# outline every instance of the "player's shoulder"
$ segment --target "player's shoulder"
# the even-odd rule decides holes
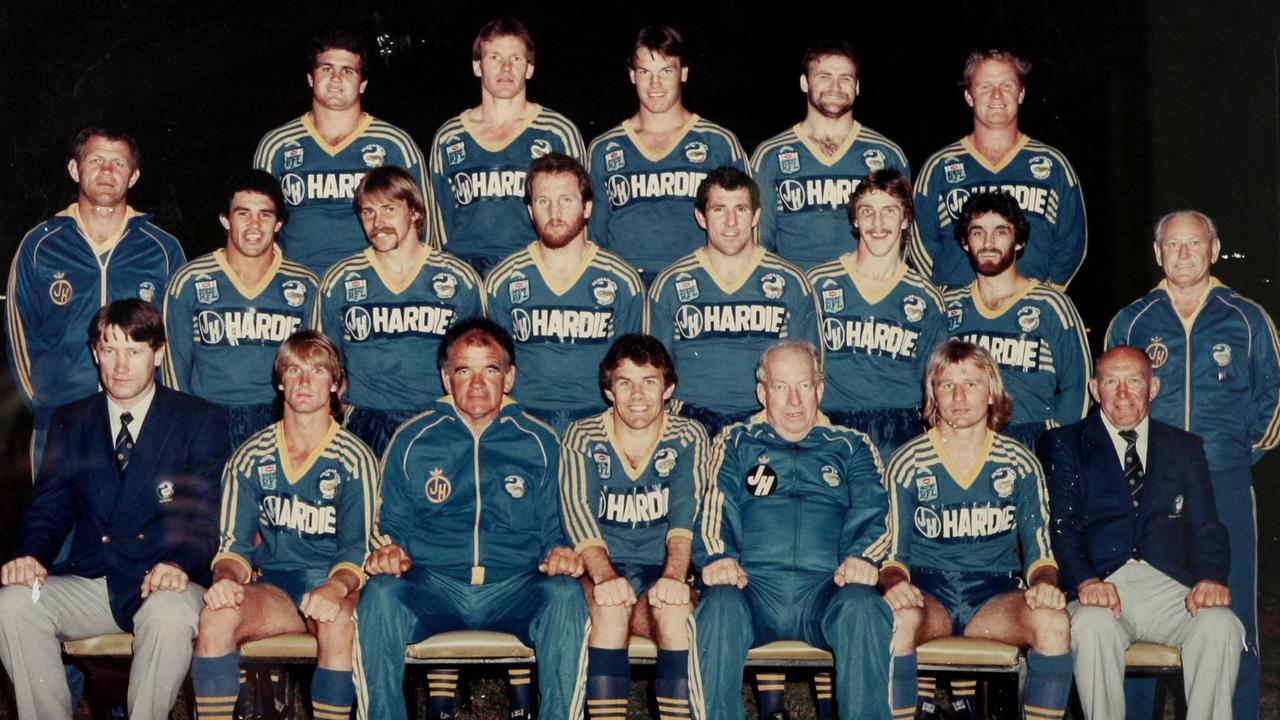
[[[993,461],[1014,464],[1026,472],[1034,471],[1040,473],[1040,464],[1033,450],[1024,445],[1016,439],[995,431],[993,435],[989,456]]]
[[[806,272],[806,278],[812,287],[816,288],[819,282],[825,280],[840,281],[847,278],[848,274],[841,259],[837,258],[815,265]]]
[[[924,275],[914,268],[908,266],[901,281],[901,285],[924,292],[935,305],[939,311],[944,307],[944,296],[941,290]]]
[[[570,128],[576,133],[578,132],[577,127],[566,115],[548,107],[543,104],[535,117],[535,123],[541,123],[558,125],[566,128]]]
[[[1065,293],[1045,283],[1037,281],[1030,291],[1023,297],[1025,302],[1037,304],[1054,312],[1064,327],[1078,326],[1082,324],[1077,310],[1073,302]]]
[[[439,126],[433,136],[432,142],[433,146],[439,146],[446,143],[452,144],[465,137],[470,135],[463,122],[463,117],[467,111],[462,112],[449,117]]]
[[[483,285],[483,280],[472,266],[446,250],[432,250],[428,261],[431,266],[454,274],[460,277],[468,287],[479,287]]]
[[[508,256],[493,266],[484,279],[484,286],[487,293],[493,295],[499,290],[501,285],[511,279],[517,273],[527,274],[526,269],[535,266],[530,247],[526,246]]]
[[[897,154],[899,160],[906,163],[906,155],[899,145],[881,132],[863,125],[858,134],[858,141],[865,143],[882,146],[891,150]]]
[[[343,281],[349,273],[357,273],[371,269],[371,264],[365,252],[360,251],[338,261],[328,269],[319,283],[319,292],[326,295],[332,292],[339,282]]]
[[[1032,158],[1034,168],[1043,168],[1042,172],[1046,171],[1050,173],[1064,173],[1074,181],[1075,172],[1066,155],[1056,148],[1044,142],[1029,137],[1020,153],[1045,156],[1050,162],[1046,164],[1042,161],[1036,161]]]
[[[277,272],[277,278],[292,279],[300,280],[306,283],[313,289],[319,287],[320,281],[316,274],[305,266],[297,262],[283,258]]]
[[[260,140],[255,156],[255,167],[264,168],[268,165],[271,157],[289,144],[298,142],[304,138],[309,137],[309,133],[303,121],[303,116],[298,116],[266,132]]]
[[[279,446],[278,442],[279,422],[273,422],[250,436],[232,454],[228,464],[238,472],[245,472],[247,466],[257,464],[262,458],[271,457],[275,455]]]
[[[181,251],[181,243],[176,237],[153,222],[153,216],[147,213],[143,213],[131,217],[128,221],[128,228],[166,247]]]
[[[956,303],[964,303],[971,300],[973,295],[973,282],[962,286],[949,288],[943,293],[944,304],[949,305]]]
[[[535,440],[542,449],[544,455],[559,448],[560,442],[559,436],[551,425],[533,415],[519,403],[514,401],[507,401],[499,412],[499,422],[505,427],[510,427],[516,434],[517,439],[525,434]]]
[[[752,153],[750,164],[754,172],[760,172],[767,167],[764,162],[772,155],[789,152],[797,152],[794,147],[787,148],[801,142],[794,125],[789,127],[760,143]]]
[[[662,270],[656,275],[650,289],[652,298],[656,300],[660,298],[664,292],[674,291],[674,283],[679,280],[683,280],[682,276],[700,271],[701,265],[695,253],[689,253]]]
[[[1225,285],[1218,285],[1210,289],[1209,297],[1218,299],[1242,314],[1251,322],[1256,322],[1265,320],[1268,324],[1272,324],[1271,316],[1259,303],[1241,294],[1237,291]]]
[[[917,179],[919,183],[926,185],[930,183],[938,173],[939,169],[952,162],[967,163],[971,158],[962,141],[958,140],[943,147],[929,156],[921,167]]]
[[[698,115],[689,132],[719,141],[740,152],[741,145],[735,133],[723,125]]]
[[[779,255],[767,250],[762,256],[756,272],[766,272],[786,274],[797,283],[802,290],[809,294],[811,289],[804,270]]]
[[[411,167],[420,164],[422,157],[418,144],[408,132],[391,123],[376,117],[371,117],[370,123],[361,135],[361,139],[372,140],[377,139],[391,142],[397,147],[405,164]],[[367,162],[373,161],[384,162],[377,147],[361,146],[361,151]]]
[[[593,139],[588,146],[588,154],[592,161],[592,167],[606,151],[614,150],[608,146],[610,142],[621,144],[631,145],[623,124],[619,123]]]
[[[629,263],[616,253],[600,246],[596,246],[597,250],[591,260],[591,266],[601,269],[615,276],[626,284],[633,295],[643,294],[643,285],[640,275]]]
[[[377,458],[367,444],[347,428],[339,427],[331,442],[332,446],[343,459],[348,461],[348,464],[357,463],[370,467],[376,466]]]
[[[225,274],[214,253],[210,252],[188,261],[178,268],[169,281],[169,295],[177,295],[188,287],[191,280],[202,275],[215,276],[221,276]]]
[[[818,423],[810,435],[826,445],[835,442],[841,442],[845,444],[850,452],[855,453],[863,449],[875,449],[874,443],[866,433],[851,427],[834,423],[824,415],[821,415]]]
[[[710,442],[705,428],[699,421],[667,412],[665,422],[664,436],[681,442],[687,445],[694,444],[705,446]]]
[[[470,432],[447,403],[441,400],[401,423],[393,434],[387,446],[387,453],[405,453],[409,447],[436,432],[453,432],[461,435]],[[437,442],[427,439],[427,446],[443,451],[449,442]]]
[[[566,428],[561,441],[566,452],[587,452],[590,445],[597,442],[607,442],[608,434],[604,420],[605,414],[596,414],[574,421]]]

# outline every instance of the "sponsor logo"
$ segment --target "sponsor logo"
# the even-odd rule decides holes
[[[952,300],[947,303],[946,312],[949,330],[953,331],[960,327],[963,321],[963,305],[961,301],[957,300]]]
[[[457,173],[448,179],[457,205],[465,206],[477,199],[486,198],[522,197],[524,192],[525,170],[489,170]]]
[[[822,290],[821,294],[823,311],[827,313],[837,313],[843,310],[844,306],[843,288],[836,287],[830,289]]]
[[[624,168],[626,163],[625,160],[624,150],[615,143],[611,141],[606,148],[606,152],[604,156],[606,168],[608,172],[615,172]]]
[[[138,287],[138,297],[145,302],[153,302],[156,292],[156,288],[155,284],[149,281],[142,281]]]
[[[855,353],[888,356],[894,359],[910,360],[916,356],[919,332],[890,321],[871,318],[825,318],[823,326],[823,341],[827,350],[833,352],[848,350]]]
[[[310,504],[299,497],[264,496],[261,501],[262,517],[266,525],[285,528],[301,534],[312,535],[330,535],[336,533],[337,509],[334,505],[317,506]]]
[[[775,471],[767,464],[761,463],[750,469],[745,478],[746,487],[747,491],[758,497],[768,496],[774,492],[778,481],[778,477]]]
[[[1009,533],[1016,529],[1016,504],[1001,505],[982,504],[944,507],[936,511],[928,507],[917,507],[914,519],[917,532],[927,538],[947,541],[972,542]]]
[[[915,527],[918,533],[927,538],[934,539],[938,537],[941,533],[941,521],[936,512],[931,508],[921,506],[916,509],[913,517]]]
[[[337,490],[341,481],[339,473],[335,468],[326,468],[320,475],[318,484],[318,488],[323,499],[328,500],[333,500],[336,496]]]
[[[234,347],[247,344],[260,345],[275,345],[281,343],[301,327],[302,320],[300,316],[291,316],[286,314],[237,309],[224,311],[204,310],[198,313],[194,320],[194,329],[200,342],[206,345],[226,345]]]
[[[276,489],[277,473],[277,467],[274,462],[260,465],[256,468],[259,480],[260,488],[267,491],[273,491]]]
[[[917,496],[919,502],[927,502],[936,500],[938,497],[938,487],[935,475],[924,475],[916,478],[917,488]]]
[[[699,185],[706,176],[706,172],[682,171],[664,171],[660,172],[637,173],[632,175],[611,174],[606,181],[606,193],[611,207],[622,207],[634,200],[673,198],[694,198]]]
[[[592,450],[591,454],[592,458],[596,463],[597,470],[597,474],[600,479],[609,479],[611,476],[611,455],[602,443],[597,443]]]
[[[326,173],[318,172],[307,174],[288,173],[281,177],[281,190],[288,205],[297,206],[308,200],[353,200],[355,190],[364,176],[364,172]]]
[[[456,293],[457,279],[453,274],[445,272],[440,272],[433,276],[432,281],[432,287],[437,296],[442,299],[451,299]]]
[[[1041,339],[1037,337],[1025,338],[995,333],[987,334],[970,333],[960,337],[965,341],[974,343],[986,349],[1002,368],[1009,368],[1027,372],[1038,372],[1040,368],[1040,351]]]
[[[280,183],[282,194],[287,203],[292,206],[296,206],[301,204],[305,198],[306,190],[305,191],[306,184],[302,177],[292,172],[281,177]]]
[[[957,158],[947,158],[943,160],[943,168],[946,182],[950,184],[956,184],[964,181],[966,178],[965,166],[961,160]]]
[[[282,284],[282,293],[285,301],[289,307],[299,307],[306,301],[306,286],[301,280],[288,280]]]
[[[504,480],[504,488],[509,495],[515,499],[519,499],[523,497],[525,493],[525,481],[523,477],[516,475],[509,475]]]
[[[428,501],[434,504],[439,504],[447,500],[451,492],[451,484],[447,477],[444,476],[442,468],[433,468],[430,472],[424,487],[425,495]]]
[[[508,283],[508,291],[510,302],[514,304],[519,304],[525,302],[530,296],[530,285],[529,280],[524,278],[522,274],[516,273]]]
[[[203,280],[197,279],[194,283],[195,292],[197,301],[204,304],[211,304],[218,301],[220,295],[217,280],[212,278]]]
[[[72,284],[65,277],[65,273],[61,272],[54,273],[54,278],[49,287],[49,296],[51,301],[56,305],[62,306],[67,304],[73,296],[74,292]]]
[[[571,341],[575,342],[586,341],[605,342],[610,338],[613,326],[613,314],[611,310],[595,310],[564,308],[513,308],[511,312],[513,338],[519,342],[538,340],[561,342]]]
[[[856,178],[842,177],[811,177],[803,180],[786,179],[776,184],[779,210],[785,212],[797,212],[813,210],[832,210],[844,208],[850,195],[857,187],[860,181]]]
[[[971,194],[969,190],[962,188],[957,188],[948,192],[945,199],[946,208],[948,213],[953,219],[958,218],[964,206],[970,198]]]
[[[447,306],[427,304],[404,304],[400,305],[351,306],[344,313],[343,320],[348,339],[357,343],[373,337],[394,337],[412,334],[441,336],[448,330],[455,318],[455,309]]]
[[[597,507],[597,517],[602,524],[635,528],[648,526],[666,519],[669,509],[669,488],[663,485],[642,486],[622,488],[615,490],[606,487],[601,489]]]
[[[1056,212],[1057,200],[1057,192],[1051,188],[1020,184],[1004,184],[1002,185],[981,185],[955,189],[947,194],[946,208],[952,219],[958,219],[965,202],[972,193],[993,192],[1003,192],[1015,197],[1022,211],[1048,217]]]
[[[466,160],[466,150],[465,143],[460,139],[453,138],[453,142],[446,141],[446,145],[445,150],[447,162],[451,166],[459,164]]]
[[[755,304],[725,304],[698,306],[686,304],[678,309],[675,316],[676,328],[683,339],[693,339],[704,333],[720,336],[729,335],[745,335],[781,338],[786,328],[786,307],[779,305]]]
[[[1169,358],[1170,352],[1168,347],[1162,341],[1162,337],[1151,337],[1151,342],[1146,346],[1145,351],[1151,362],[1154,369],[1158,369],[1164,365]]]

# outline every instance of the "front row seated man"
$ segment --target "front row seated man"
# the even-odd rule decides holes
[[[1125,718],[1124,652],[1132,642],[1147,641],[1180,647],[1187,708],[1189,718],[1232,718],[1232,701],[1243,648],[1244,628],[1231,609],[1227,580],[1231,561],[1227,531],[1218,518],[1201,437],[1149,418],[1148,412],[1161,387],[1146,354],[1135,347],[1119,345],[1102,354],[1089,389],[1099,405],[1085,420],[1047,432],[1041,450],[1049,475],[1054,550],[1061,564],[1063,583],[1075,600],[1070,604],[1074,671],[1082,707],[1088,720]]]
[[[560,490],[566,533],[584,559],[584,582],[592,625],[588,645],[587,707],[590,718],[624,718],[632,684],[627,643],[631,634],[652,638],[658,646],[655,689],[660,720],[689,717],[687,621],[693,610],[694,598],[689,585],[694,514],[705,484],[708,440],[700,423],[663,411],[678,381],[666,348],[652,335],[626,334],[611,347],[600,365],[600,386],[611,407],[603,413],[571,424],[564,438],[560,467]]]
[[[881,586],[897,621],[893,646],[892,717],[911,718],[916,711],[916,647],[930,640],[954,634],[1031,647],[1023,705],[1028,720],[1055,720],[1063,716],[1071,685],[1071,662],[1064,594],[1057,586],[1059,572],[1050,548],[1047,495],[1040,463],[1028,448],[997,431],[1009,422],[1012,404],[991,354],[976,344],[953,340],[936,347],[926,366],[924,418],[933,429],[902,446],[890,460],[887,473],[894,490],[895,536],[881,575]],[[922,702],[925,717],[933,717],[936,710],[927,696]]]
[[[239,690],[239,644],[285,633],[309,632],[317,638],[317,668],[310,687],[315,719],[346,720],[354,700],[351,665],[355,625],[352,618],[364,579],[361,569],[371,531],[377,480],[377,460],[363,443],[334,420],[342,414],[337,392],[343,376],[341,358],[332,340],[311,330],[294,334],[281,345],[274,364],[275,386],[283,398],[283,419],[250,437],[233,455],[224,470],[220,546],[213,562],[213,582],[204,598],[192,670],[198,719],[230,720]]]
[[[743,718],[742,675],[749,648],[776,640],[796,639],[834,653],[838,703],[843,718],[883,718],[888,716],[889,654],[892,620],[891,611],[875,589],[879,564],[889,549],[889,500],[875,447],[864,434],[829,424],[818,408],[824,388],[819,352],[807,342],[786,339],[764,350],[757,367],[757,397],[765,410],[747,422],[730,426],[713,444],[709,475],[715,479],[706,492],[699,540],[706,590],[695,613],[691,643],[696,647],[691,680],[695,718]]]
[[[167,718],[189,667],[202,594],[209,581],[209,563],[217,543],[217,477],[229,453],[229,430],[224,411],[209,403],[155,384],[156,370],[164,360],[165,336],[161,314],[150,304],[135,298],[116,301],[98,311],[87,331],[103,391],[60,407],[54,413],[32,503],[20,527],[15,557],[0,570],[0,658],[12,681],[20,719],[72,718],[74,712],[61,658],[61,641],[125,631],[134,633],[127,699],[130,718]],[[50,568],[66,536],[75,528],[68,562]]]
[[[407,718],[402,689],[407,644],[447,630],[482,629],[514,633],[537,651],[543,718],[578,718],[583,711],[579,670],[588,615],[581,585],[575,578],[583,573],[581,556],[567,548],[560,520],[557,478],[560,450],[555,434],[508,397],[517,376],[511,335],[490,320],[474,317],[452,326],[442,340],[438,360],[447,395],[400,427],[384,454],[380,503],[373,543],[378,546],[364,566],[371,578],[363,592],[357,619],[358,645],[355,668],[362,717],[391,720]]]

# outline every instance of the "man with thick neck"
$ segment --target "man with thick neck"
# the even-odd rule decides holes
[[[520,349],[522,382],[515,395],[529,411],[562,433],[572,421],[597,413],[604,407],[597,387],[581,382],[582,367],[598,367],[613,341],[622,335],[646,331],[644,290],[639,276],[621,257],[587,240],[586,225],[594,206],[589,176],[578,160],[553,152],[529,164],[526,187],[527,212],[538,239],[496,265],[485,280],[486,303],[491,317],[511,333]]]
[[[760,242],[768,249],[805,269],[832,260],[844,252],[853,231],[845,207],[850,194],[870,172],[894,167],[908,177],[910,172],[904,152],[891,140],[855,120],[852,108],[860,90],[860,63],[851,45],[840,40],[810,46],[803,59],[799,85],[807,100],[805,120],[762,143],[751,156],[752,174],[760,185],[763,211],[760,223]]]
[[[291,334],[311,324],[316,295],[317,278],[303,266],[285,259],[275,242],[289,215],[278,185],[270,175],[256,170],[239,171],[227,184],[227,209],[218,218],[227,235],[225,247],[186,263],[174,276],[163,303],[169,348],[163,368],[164,384],[223,406],[228,412],[232,427],[232,443],[235,447],[276,419],[270,371],[278,348]]]
[[[277,179],[294,218],[281,235],[280,243],[287,257],[308,267],[319,278],[337,261],[363,248],[365,240],[359,224],[350,214],[350,202],[363,175],[372,168],[393,164],[412,173],[424,197],[429,197],[420,149],[407,133],[362,111],[362,98],[368,84],[368,52],[363,38],[345,31],[329,31],[313,37],[308,44],[306,76],[311,93],[311,108],[301,117],[265,134],[254,156],[254,167],[266,171]]]
[[[583,655],[588,615],[581,585],[582,558],[567,547],[560,519],[557,476],[561,448],[553,432],[507,396],[516,381],[515,346],[507,332],[488,319],[473,318],[454,325],[442,340],[438,357],[441,375],[449,394],[399,428],[385,454],[374,550],[364,566],[371,579],[364,590],[357,618],[359,649],[356,659],[362,717],[393,720],[407,717],[403,698],[404,646],[436,633],[464,629],[487,629],[514,633],[538,652],[541,716],[555,719],[582,716],[579,658]]]
[[[54,408],[96,392],[99,380],[89,348],[84,342],[84,330],[100,308],[116,300],[137,297],[152,303],[162,298],[170,277],[186,259],[178,240],[153,224],[150,216],[128,206],[127,193],[140,178],[140,154],[134,137],[110,128],[90,127],[78,132],[72,142],[66,169],[77,186],[77,199],[66,209],[29,231],[22,241],[11,267],[7,288],[8,306],[5,318],[9,367],[21,397],[34,414],[35,438],[32,471],[34,477]]]
[[[786,338],[817,342],[816,308],[811,288],[798,268],[758,245],[754,233],[761,214],[759,190],[750,176],[734,167],[720,167],[708,174],[699,187],[694,216],[706,235],[706,244],[662,271],[649,291],[651,325],[676,362],[677,370],[685,380],[675,392],[680,414],[701,421],[712,437],[723,427],[751,416],[759,409],[751,361],[773,342]]]
[[[628,75],[636,91],[639,106],[636,114],[592,141],[588,154],[594,193],[599,200],[590,221],[591,238],[617,253],[639,270],[646,281],[651,281],[658,271],[701,245],[704,237],[691,215],[698,185],[711,169],[728,164],[745,171],[745,154],[732,132],[689,111],[683,103],[683,90],[689,74],[687,50],[681,34],[672,27],[648,26],[639,31],[628,55]]]
[[[1031,245],[1023,261],[1025,275],[1064,290],[1083,262],[1087,244],[1084,204],[1077,176],[1065,157],[1056,149],[1027,137],[1019,128],[1019,112],[1026,96],[1026,80],[1032,66],[1028,60],[1005,50],[974,51],[967,57],[963,75],[964,98],[973,113],[972,133],[929,157],[916,180],[916,207],[932,209],[917,218],[915,238],[908,250],[914,266],[940,286],[955,288],[970,281],[974,274],[964,256],[950,241],[948,226],[957,221],[965,200],[975,193],[1001,191],[1016,197],[1030,224]]]
[[[984,192],[969,197],[953,230],[957,245],[967,253],[977,278],[969,285],[949,290],[944,297],[950,336],[980,345],[994,356],[1014,403],[1012,420],[1003,432],[1033,450],[1040,433],[1047,428],[1076,422],[1083,417],[1089,404],[1086,389],[1091,363],[1084,325],[1070,299],[1061,292],[1020,272],[1021,257],[1031,241],[1030,224],[1014,197],[1002,192]]]
[[[422,242],[428,212],[418,184],[410,173],[393,165],[371,169],[357,189],[353,205],[368,239],[368,247],[334,265],[321,284],[317,312],[319,327],[339,346],[347,366],[347,384],[343,399],[351,406],[346,425],[380,456],[397,426],[445,394],[438,375],[422,372],[421,358],[435,357],[442,336],[456,321],[484,313],[481,283],[473,269],[450,254]]]
[[[480,80],[481,104],[445,122],[433,137],[429,170],[437,202],[430,222],[432,237],[484,275],[498,262],[534,239],[532,228],[523,220],[522,197],[525,191],[526,171],[530,161],[556,151],[580,160],[585,156],[581,135],[573,123],[559,113],[526,100],[526,82],[534,76],[535,46],[528,28],[515,18],[503,17],[489,21],[481,28],[472,46],[472,72]]]
[[[1107,346],[1130,345],[1145,349],[1162,390],[1151,403],[1151,417],[1200,436],[1204,441],[1216,506],[1235,521],[1227,523],[1231,556],[1229,585],[1232,609],[1245,627],[1246,644],[1232,706],[1234,718],[1257,718],[1260,681],[1256,602],[1257,516],[1252,485],[1252,465],[1280,441],[1280,345],[1272,319],[1262,306],[1226,286],[1211,273],[1223,245],[1216,224],[1206,215],[1191,209],[1167,213],[1156,225],[1153,250],[1165,277],[1155,288],[1117,313],[1107,332]]]

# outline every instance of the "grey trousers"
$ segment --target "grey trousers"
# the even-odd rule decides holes
[[[1121,600],[1121,618],[1117,621],[1109,608],[1085,607],[1074,601],[1069,605],[1074,676],[1082,707],[1088,720],[1124,719],[1125,711],[1123,686],[1125,649],[1133,642],[1144,641],[1180,647],[1188,718],[1224,720],[1232,719],[1232,697],[1238,672],[1244,632],[1240,621],[1229,608],[1203,608],[1193,617],[1184,605],[1188,588],[1144,562],[1128,562],[1105,579],[1116,586]]]
[[[74,717],[61,657],[61,641],[121,632],[110,612],[105,579],[49,575],[37,603],[32,601],[31,587],[11,586],[0,588],[0,658],[13,683],[19,717],[25,720],[54,720]],[[169,715],[190,664],[204,589],[192,582],[184,592],[161,591],[148,596],[134,618],[133,654],[127,696],[129,715],[134,720],[164,720]]]

